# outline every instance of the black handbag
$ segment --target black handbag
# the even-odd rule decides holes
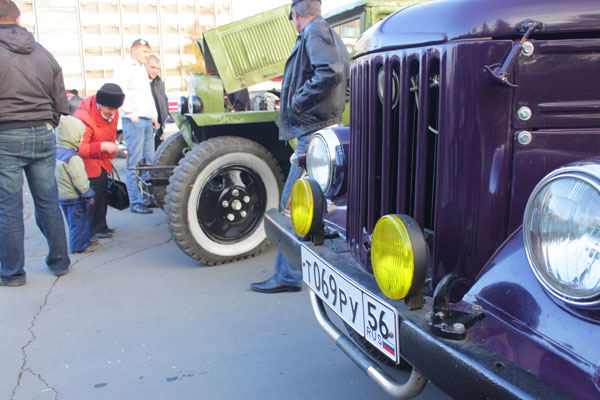
[[[127,188],[125,183],[121,181],[117,171],[113,168],[113,174],[108,175],[107,192],[107,202],[108,206],[121,210],[128,208],[130,204]],[[117,174],[115,179],[114,174]]]

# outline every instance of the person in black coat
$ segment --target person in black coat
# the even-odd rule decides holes
[[[160,70],[160,61],[155,55],[151,55],[145,65],[149,76],[152,93],[158,114],[158,122],[159,126],[156,131],[155,138],[155,150],[162,143],[163,139],[162,137],[167,119],[169,115],[168,104],[168,98],[165,91],[165,87],[164,83],[158,74]]]

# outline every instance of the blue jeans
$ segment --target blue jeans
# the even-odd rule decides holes
[[[146,202],[139,188],[134,172],[128,168],[135,168],[141,159],[146,159],[146,164],[151,164],[154,159],[154,134],[151,120],[139,118],[139,123],[135,124],[128,118],[122,118],[123,134],[129,157],[126,173],[126,183],[130,201],[130,206],[137,204],[145,204]],[[150,177],[147,171],[142,174],[142,178],[147,179]]]
[[[294,286],[298,287],[302,286],[302,275],[301,271],[295,268],[279,250],[278,250],[275,261],[275,272],[272,278],[279,284],[287,286]],[[281,210],[284,210],[291,193],[294,183],[303,176],[304,170],[302,167],[292,164],[282,192],[280,206]],[[294,152],[297,154],[302,153],[307,151],[309,141],[312,135],[311,133],[298,138],[298,142]]]
[[[88,219],[89,205],[89,200],[80,199],[60,200],[61,206],[62,209],[69,228],[69,246],[71,252],[80,252],[86,250],[89,246],[89,242],[91,238]]]
[[[0,279],[6,283],[25,280],[24,259],[23,183],[23,172],[25,172],[29,188],[34,200],[35,218],[37,225],[45,237],[50,248],[45,262],[52,271],[59,271],[68,268],[70,261],[68,253],[64,224],[58,201],[58,192],[55,178],[56,146],[54,132],[45,125],[32,128],[0,130]]]

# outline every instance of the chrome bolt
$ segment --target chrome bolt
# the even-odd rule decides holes
[[[532,116],[532,112],[530,108],[526,106],[523,106],[519,108],[517,112],[517,115],[520,120],[525,121],[529,120]]]
[[[526,146],[532,142],[532,135],[530,132],[526,131],[522,131],[517,134],[517,139],[520,145]]]
[[[239,199],[234,199],[231,204],[231,208],[236,211],[238,211],[242,208],[242,204]]]
[[[522,46],[521,53],[524,56],[529,57],[532,55],[533,55],[534,50],[534,46],[532,42],[527,41],[525,42],[524,42]]]
[[[250,201],[250,197],[248,196],[244,196],[243,200],[245,203],[249,203]]]
[[[239,190],[237,189],[233,189],[232,191],[232,195],[236,197],[239,196]]]
[[[230,221],[234,221],[235,217],[234,215],[230,213],[231,214],[227,214],[227,219]]]
[[[472,312],[479,313],[483,312],[482,311],[482,307],[479,305],[472,305]]]
[[[247,216],[247,212],[243,210],[240,212],[240,216],[243,218]]]
[[[228,208],[229,206],[229,202],[227,200],[223,200],[222,203],[222,207],[224,208]]]
[[[465,326],[461,323],[454,323],[452,327],[454,332],[460,333],[461,334],[465,332]]]

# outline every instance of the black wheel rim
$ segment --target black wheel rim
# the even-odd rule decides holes
[[[223,243],[239,242],[253,232],[261,220],[266,208],[267,194],[265,186],[261,178],[254,170],[242,165],[227,165],[215,171],[202,187],[197,203],[197,216],[199,224],[206,235],[212,240]]]

